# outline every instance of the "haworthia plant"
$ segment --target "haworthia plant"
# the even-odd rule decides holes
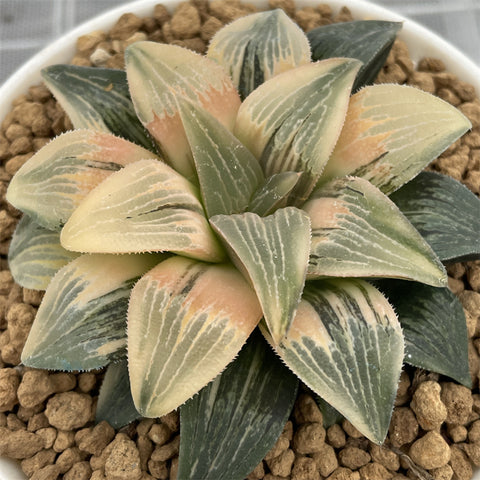
[[[479,257],[474,232],[446,213],[456,200],[456,185],[426,179],[434,200],[429,203],[423,190],[424,175],[408,184],[427,164],[471,127],[467,119],[454,107],[418,89],[393,85],[368,86],[352,96],[352,89],[375,75],[399,25],[364,22],[352,26],[340,57],[312,62],[307,38],[287,16],[276,10],[237,20],[217,33],[206,58],[178,46],[137,41],[126,50],[126,74],[105,71],[57,66],[46,72],[57,95],[81,129],[59,137],[26,162],[10,182],[7,200],[28,215],[18,228],[9,255],[16,280],[25,286],[49,284],[23,353],[23,363],[41,368],[81,370],[108,366],[97,419],[120,425],[141,416],[161,416],[181,406],[182,427],[179,468],[186,477],[243,479],[274,444],[292,404],[299,379],[376,444],[383,441],[387,431],[403,360],[426,366],[415,344],[432,353],[432,318],[457,314],[458,306],[445,295],[445,270],[440,260]],[[427,366],[466,383],[464,343],[460,340],[463,319],[456,315],[457,341]],[[399,314],[399,320],[385,296],[364,279],[377,281],[378,277],[407,279],[427,284],[410,296],[417,307],[404,309],[395,283],[388,293]],[[124,139],[125,111],[130,98],[138,119],[156,141],[160,155]],[[462,209],[478,213],[480,200],[461,191]],[[418,332],[410,319],[411,312],[426,313]],[[325,41],[330,51],[339,30],[326,29]],[[361,62],[355,56],[368,37],[373,48],[362,48]],[[104,82],[116,78],[112,88]]]

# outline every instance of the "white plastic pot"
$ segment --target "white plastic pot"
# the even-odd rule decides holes
[[[154,5],[160,2],[172,11],[180,0],[138,0],[113,9],[83,24],[57,40],[41,51],[14,73],[4,84],[0,89],[0,122],[11,109],[11,102],[18,96],[26,92],[31,85],[41,82],[40,70],[46,66],[59,63],[67,63],[74,56],[76,45],[76,39],[80,36],[96,30],[109,30],[123,13],[132,12],[141,17],[148,16],[152,13]],[[456,74],[460,79],[473,85],[480,97],[480,68],[452,45],[422,26],[382,7],[372,4],[365,0],[326,0],[336,12],[344,5],[349,8],[357,20],[374,19],[403,22],[403,27],[399,36],[407,45],[413,60],[417,61],[423,57],[432,57],[441,58],[444,62],[448,71]],[[25,476],[14,461],[0,457],[0,480],[25,480]],[[304,0],[296,0],[298,8],[319,3],[315,1]],[[261,7],[267,7],[268,0],[249,0],[249,2]],[[480,480],[480,472],[476,472],[473,479]]]

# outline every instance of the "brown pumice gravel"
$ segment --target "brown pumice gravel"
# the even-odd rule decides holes
[[[72,128],[70,121],[43,85],[37,85],[16,100],[0,127],[0,371],[0,453],[19,460],[26,475],[36,480],[121,480],[174,479],[178,468],[179,424],[178,412],[174,412],[159,419],[143,419],[117,431],[105,422],[95,425],[93,418],[102,372],[71,373],[42,371],[19,366],[20,354],[43,293],[21,288],[13,282],[6,260],[10,239],[20,213],[6,203],[5,192],[11,176],[53,136]],[[324,428],[322,415],[310,393],[304,388],[300,392],[290,419],[276,444],[249,476],[247,480],[402,480],[409,479],[466,480],[472,477],[472,465],[480,466],[480,394],[478,390],[480,363],[480,261],[448,266],[450,289],[458,295],[466,313],[470,347],[469,357],[474,390],[470,390],[442,377],[406,367],[402,374],[388,436],[383,446],[376,445],[366,439],[347,421]],[[160,4],[155,7],[151,17],[143,19],[133,14],[124,14],[110,32],[93,32],[78,38],[74,64],[123,68],[123,52],[130,43],[143,39],[173,43],[204,52],[210,38],[225,23],[253,11],[253,7],[235,0],[213,1],[195,0],[181,3],[173,13]],[[473,129],[446,151],[430,168],[460,180],[478,195],[480,191],[480,103],[473,88],[446,71],[442,60],[423,58],[415,68],[405,45],[397,40],[377,81],[406,83],[435,94],[461,109],[473,123]],[[335,13],[327,4],[297,9],[293,0],[269,0],[270,8],[282,8],[306,30],[330,23],[353,19],[347,8]]]

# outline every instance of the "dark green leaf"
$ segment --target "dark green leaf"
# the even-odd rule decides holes
[[[364,86],[372,83],[383,66],[396,37],[397,32],[401,29],[401,23],[372,20],[340,23],[318,27],[306,33],[311,45],[313,61],[335,57],[343,57],[356,58],[364,63],[357,76],[353,89],[355,91]]]
[[[322,414],[323,420],[323,427],[328,428],[331,426],[342,422],[344,418],[342,414],[341,414],[333,407],[322,398],[318,395],[314,393],[313,397],[320,410]]]
[[[444,262],[463,261],[471,260],[480,258],[480,200],[462,184],[450,177],[433,172],[423,172],[396,192],[390,197],[431,246],[439,258]]]
[[[380,289],[384,291],[395,308],[402,326],[406,344],[405,353],[405,362],[415,366],[446,375],[456,380],[467,387],[471,387],[468,358],[468,341],[465,316],[463,309],[459,301],[451,291],[445,288],[436,288],[412,282],[388,280],[380,282]]]
[[[89,128],[113,133],[155,152],[156,147],[137,117],[130,96],[125,71],[121,70],[64,65],[53,65],[42,70],[42,75],[46,84],[69,116],[75,128]]]
[[[199,480],[214,479],[242,480],[250,473],[274,445],[288,418],[296,397],[298,382],[297,378],[285,368],[256,330],[237,358],[223,373],[180,408],[181,436],[178,478]]]
[[[117,429],[122,427],[139,418],[140,415],[135,408],[130,390],[130,385],[127,362],[126,358],[116,363],[111,363],[107,368],[103,382],[99,394],[96,412],[96,422],[106,421],[113,427]]]

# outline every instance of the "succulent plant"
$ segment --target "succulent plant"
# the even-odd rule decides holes
[[[427,368],[469,385],[466,326],[461,306],[447,288],[447,275],[442,262],[479,257],[477,198],[455,180],[422,169],[471,127],[469,121],[451,105],[414,87],[371,84],[388,53],[400,25],[394,23],[366,21],[319,28],[306,35],[280,9],[244,17],[223,28],[213,38],[205,57],[175,45],[137,42],[126,50],[126,71],[55,65],[44,70],[44,80],[74,122],[75,130],[58,136],[28,161],[11,180],[6,198],[24,214],[13,237],[8,258],[15,280],[26,288],[47,289],[21,357],[31,367],[66,370],[87,370],[107,367],[96,416],[119,427],[141,416],[158,417],[180,407],[181,427],[179,478],[244,478],[275,443],[292,408],[300,380],[374,442],[381,443],[386,436],[403,362]]]

